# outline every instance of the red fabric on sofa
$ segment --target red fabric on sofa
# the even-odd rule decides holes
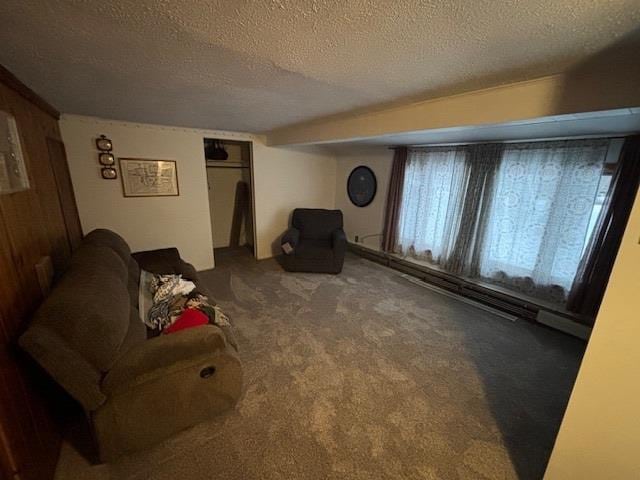
[[[179,316],[173,324],[164,329],[163,333],[166,334],[174,333],[181,330],[198,326],[205,325],[209,322],[207,315],[196,309],[188,308]]]

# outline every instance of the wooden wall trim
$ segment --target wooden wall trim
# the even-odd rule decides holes
[[[45,480],[53,478],[61,442],[58,420],[71,401],[51,386],[52,381],[15,343],[28,324],[31,316],[41,303],[43,296],[37,269],[43,257],[50,257],[58,275],[68,267],[72,249],[81,236],[81,232],[65,155],[57,120],[59,113],[8,72],[0,66],[0,109],[11,113],[16,120],[30,185],[29,189],[0,195],[0,279],[0,343],[0,479]]]
[[[42,110],[58,120],[60,117],[60,112],[26,85],[19,80],[16,76],[3,66],[0,63],[0,82],[12,89],[21,96]]]

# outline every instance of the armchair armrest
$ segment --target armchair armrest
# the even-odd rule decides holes
[[[292,249],[295,249],[299,242],[300,236],[300,232],[296,227],[292,227],[286,231],[281,240],[281,245],[285,245],[288,242]]]
[[[344,255],[346,251],[347,243],[346,235],[343,229],[340,228],[333,231],[331,238],[332,246],[336,254]]]
[[[128,352],[116,362],[114,366],[105,377],[102,383],[102,391],[108,395],[120,390],[131,388],[163,376],[175,370],[185,368],[194,363],[202,362],[203,357],[211,357],[220,352],[229,350],[224,333],[219,327],[212,325],[204,325],[166,335],[162,335],[148,340]]]

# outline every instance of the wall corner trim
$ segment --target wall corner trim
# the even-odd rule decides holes
[[[6,68],[0,64],[0,81],[24,98],[57,120],[60,118],[60,112],[35,92],[21,81],[11,72]]]

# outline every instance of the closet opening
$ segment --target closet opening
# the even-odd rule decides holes
[[[216,265],[221,256],[250,255],[256,258],[256,245],[255,234],[252,142],[212,138],[204,138],[204,148],[208,188],[210,217],[212,231],[214,256]]]

